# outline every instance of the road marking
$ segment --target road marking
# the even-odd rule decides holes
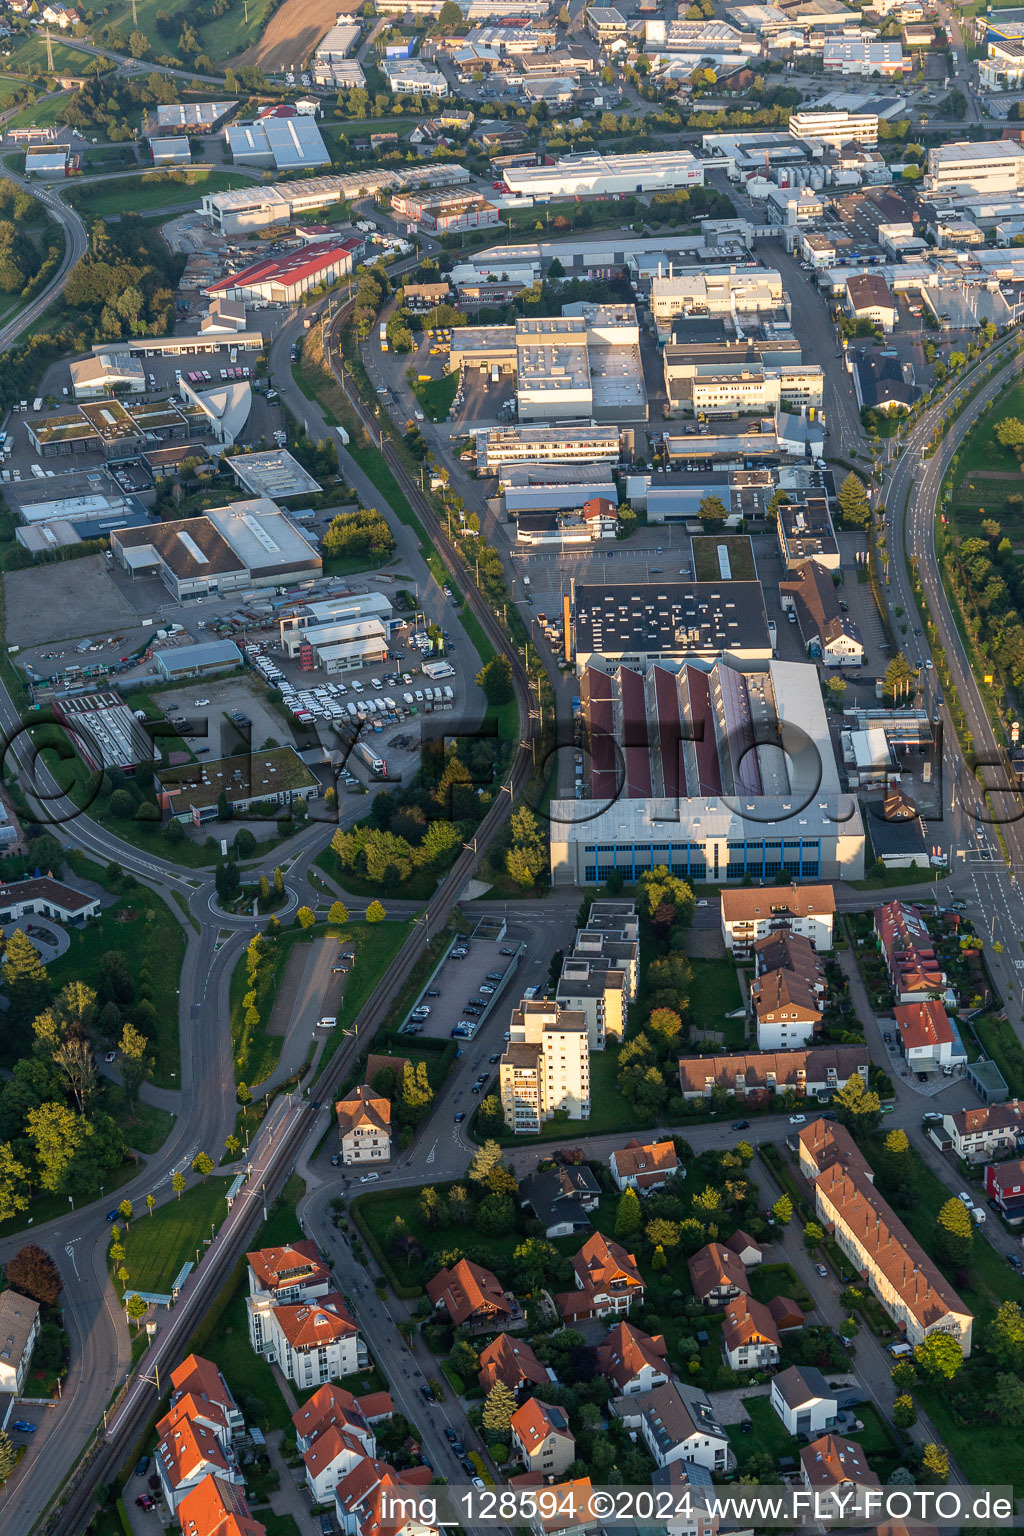
[[[427,1164],[431,1164],[435,1161],[437,1142],[435,1141],[430,1150],[425,1160]],[[1024,961],[1020,963],[1024,966]]]
[[[75,1238],[65,1246],[65,1251],[70,1257],[75,1274],[76,1279],[80,1280],[80,1276],[77,1267],[76,1257],[74,1248],[74,1244],[81,1239]]]

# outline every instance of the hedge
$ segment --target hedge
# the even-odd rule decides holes
[[[126,1509],[123,1499],[118,1498],[116,1502],[116,1509],[124,1536],[135,1536],[134,1530]]]

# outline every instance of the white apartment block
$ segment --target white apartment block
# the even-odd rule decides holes
[[[925,192],[935,195],[962,192],[989,196],[1017,192],[1024,189],[1024,146],[1008,139],[992,142],[956,142],[929,149],[927,174],[924,184]]]
[[[562,1010],[582,1012],[587,1024],[589,1050],[603,1050],[609,1038],[620,1042],[623,1038],[627,1011],[624,972],[583,958],[571,956],[564,959],[556,994],[556,1002]]]
[[[511,1016],[510,1037],[499,1068],[501,1100],[506,1125],[517,1133],[534,1134],[561,1109],[574,1121],[590,1118],[589,1042],[587,1022],[582,1012],[561,1010],[557,1004],[539,1000],[524,1000]]]
[[[253,1350],[269,1362],[278,1364],[285,1375],[301,1389],[319,1386],[350,1375],[368,1365],[368,1355],[357,1326],[339,1296],[327,1296],[322,1302],[276,1305],[266,1293],[247,1297],[249,1336]]]
[[[846,144],[854,143],[867,148],[876,148],[878,140],[878,114],[841,110],[821,111],[807,110],[794,113],[789,120],[789,131],[791,136],[802,141],[813,140],[838,150]]]
[[[442,97],[449,93],[449,86],[446,78],[439,69],[418,59],[384,60],[383,69],[392,92],[396,94]]]

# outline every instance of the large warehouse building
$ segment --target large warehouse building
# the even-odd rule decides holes
[[[641,154],[605,155],[595,152],[561,158],[552,165],[509,167],[503,173],[505,183],[513,194],[537,197],[566,197],[666,190],[704,186],[704,163],[685,150]]]
[[[864,869],[864,830],[856,798],[842,793],[815,671],[807,664],[772,661],[757,669],[721,657],[715,661],[584,672],[581,687],[591,778],[591,798],[554,801],[551,808],[551,874],[554,883],[596,886],[616,871],[632,883],[642,871],[662,864],[687,880],[720,883],[776,879],[782,871],[801,881],[861,877]]]
[[[407,167],[369,168],[357,172],[268,185],[257,185],[204,195],[201,205],[202,216],[217,230],[229,235],[299,221],[313,211],[355,198],[399,187],[460,185],[470,179],[466,166],[431,162]]]
[[[331,165],[330,156],[313,117],[296,115],[292,117],[269,116],[250,123],[230,125],[225,129],[224,136],[235,163],[242,165],[267,166],[282,172],[322,167]]]
[[[658,661],[698,657],[709,660],[725,654],[747,661],[767,662],[773,654],[762,590],[759,581],[675,582],[635,582],[628,585],[582,584],[570,579],[568,642],[578,675],[594,668],[612,672],[620,665],[644,668]]]
[[[1020,191],[1024,186],[1024,145],[1008,139],[991,142],[957,142],[945,144],[928,151],[928,168],[924,186],[926,193],[933,195],[959,193],[989,196]]]
[[[290,520],[270,500],[259,498],[208,510],[203,516],[112,531],[110,543],[114,559],[133,574],[157,574],[176,599],[233,591],[244,587],[286,584],[320,576],[323,562]]]
[[[362,240],[352,237],[343,240],[318,242],[277,258],[269,257],[214,283],[203,291],[211,298],[225,298],[247,302],[262,300],[281,303],[295,303],[308,291],[322,284],[329,284],[351,273],[364,248]]]

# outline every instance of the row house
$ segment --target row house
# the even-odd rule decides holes
[[[207,1478],[212,1476],[222,1483],[234,1485],[240,1489],[244,1487],[244,1477],[232,1450],[223,1448],[215,1432],[204,1424],[172,1410],[158,1425],[158,1441],[154,1461],[162,1496],[169,1512],[176,1514],[183,1500]]]
[[[873,1172],[844,1127],[820,1118],[801,1130],[797,1139],[801,1170],[812,1186],[816,1215],[826,1226],[913,1347],[934,1331],[947,1332],[958,1341],[966,1357],[971,1351],[973,1315],[873,1185]]]
[[[923,1001],[935,996],[954,1002],[948,995],[947,978],[936,957],[930,934],[919,907],[896,899],[877,908],[874,913],[874,929],[885,962],[896,1003],[901,1004]]]
[[[858,1045],[821,1045],[810,1049],[679,1058],[680,1091],[686,1099],[708,1098],[717,1089],[743,1100],[766,1103],[772,1095],[789,1090],[801,1098],[829,1099],[836,1091],[845,1087],[851,1076],[859,1074],[867,1087],[869,1059],[866,1047]]]
[[[217,1366],[203,1357],[191,1354],[171,1374],[171,1410],[158,1426],[159,1434],[168,1423],[173,1415],[184,1413],[213,1432],[224,1450],[228,1450],[233,1440],[244,1432],[244,1418]]]

